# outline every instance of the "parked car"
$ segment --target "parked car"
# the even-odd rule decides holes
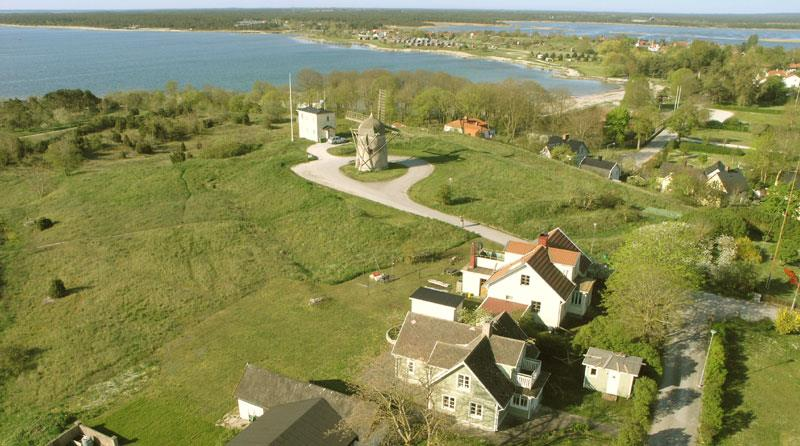
[[[335,136],[330,139],[330,143],[335,144],[342,144],[347,142],[348,141],[347,138],[346,138],[339,136]]]

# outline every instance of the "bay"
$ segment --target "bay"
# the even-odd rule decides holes
[[[172,32],[0,27],[0,96],[5,98],[38,95],[61,88],[75,88],[88,89],[99,95],[114,91],[163,88],[167,81],[173,80],[200,88],[207,85],[242,91],[249,89],[255,81],[260,80],[276,84],[286,84],[290,73],[309,68],[325,73],[332,71],[362,71],[372,69],[384,69],[392,71],[441,71],[477,82],[498,82],[509,78],[535,80],[547,89],[564,89],[577,96],[600,93],[620,87],[595,80],[558,78],[550,72],[497,61],[461,58],[437,53],[380,51],[358,46],[347,47],[304,41],[285,34],[251,34],[220,32]]]

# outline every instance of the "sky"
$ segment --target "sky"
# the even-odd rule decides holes
[[[93,9],[156,9],[179,8],[214,8],[237,7],[241,8],[288,7],[351,7],[362,8],[380,5],[385,8],[432,8],[437,9],[460,8],[481,9],[482,4],[487,9],[557,10],[673,13],[800,13],[800,0],[663,0],[659,2],[650,2],[639,0],[564,0],[556,1],[494,0],[490,2],[466,2],[462,0],[384,0],[380,2],[366,2],[362,0],[67,0],[0,0],[0,10],[70,10]]]

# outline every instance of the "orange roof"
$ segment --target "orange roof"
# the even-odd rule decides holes
[[[515,254],[524,255],[534,250],[539,244],[521,241],[509,241],[505,247],[505,251],[511,253]]]
[[[774,76],[785,77],[787,76],[787,72],[783,70],[771,70],[767,72],[767,76]]]
[[[560,264],[564,265],[568,265],[575,266],[578,262],[581,257],[581,253],[570,250],[563,249],[552,247],[548,248],[548,252],[551,262]]]
[[[446,124],[449,127],[455,128],[459,128],[463,129],[464,134],[474,136],[478,136],[485,132],[489,130],[488,125],[485,121],[479,119],[473,118],[464,118],[452,121]]]
[[[523,312],[529,307],[526,305],[501,299],[491,298],[486,298],[479,307],[488,312],[494,315],[498,315],[506,312],[510,314],[516,312]]]

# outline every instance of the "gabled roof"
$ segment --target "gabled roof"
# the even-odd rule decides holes
[[[351,425],[359,434],[363,438],[368,437],[372,428],[364,422],[375,409],[371,404],[356,399],[335,391],[306,382],[300,382],[255,366],[251,364],[247,364],[243,375],[234,392],[234,397],[265,409],[284,404],[315,398],[323,398],[335,409],[338,414],[346,420],[352,421]]]
[[[575,288],[575,284],[565,277],[551,262],[548,253],[548,248],[540,245],[535,249],[518,260],[503,267],[493,274],[487,281],[487,286],[495,283],[511,275],[526,265],[530,266],[534,270],[563,300],[567,300]]]
[[[494,399],[500,406],[505,407],[509,402],[515,390],[514,386],[510,381],[497,366],[497,361],[493,353],[491,344],[488,338],[482,337],[475,347],[463,361],[464,366],[469,368]],[[449,373],[442,375],[442,377],[449,375]],[[459,368],[455,367],[451,372]]]
[[[426,287],[420,287],[411,294],[410,298],[429,302],[444,306],[455,308],[462,304],[464,300],[463,296],[456,295]]]
[[[720,171],[725,171],[728,169],[722,161],[717,161],[717,162],[704,169],[704,173],[707,177],[708,176],[717,170]]]
[[[392,350],[392,354],[423,361],[428,360],[437,342],[449,344],[466,345],[476,338],[481,333],[478,328],[457,322],[444,320],[409,312],[407,314]]]
[[[584,253],[580,247],[571,240],[561,228],[558,227],[551,230],[548,234],[548,247],[558,248],[570,251],[577,251],[581,253],[581,265],[584,269],[594,262]]]
[[[581,252],[558,248],[552,247],[548,247],[548,253],[550,260],[554,263],[562,264],[563,265],[576,266],[581,258]]]
[[[510,240],[506,245],[504,251],[507,252],[520,255],[524,255],[530,252],[538,246],[538,244],[529,242]]]
[[[569,147],[573,152],[577,154],[583,149],[588,152],[588,148],[584,142],[579,140],[571,139],[564,140],[561,136],[550,136],[547,143],[546,147],[551,150],[556,147],[561,145],[565,145]]]
[[[617,166],[617,163],[610,161],[594,158],[588,157],[583,159],[579,165],[580,168],[584,169],[601,174],[607,176],[609,175],[614,167]]]
[[[475,338],[470,344],[463,345],[449,344],[440,342],[436,342],[433,350],[428,361],[428,365],[447,370],[462,362],[472,350],[479,340],[479,338]]]
[[[517,365],[525,352],[527,343],[525,341],[497,336],[490,336],[489,339],[491,345],[491,349],[495,357],[497,363],[513,367]]]
[[[492,322],[492,333],[496,335],[524,341],[530,337],[525,333],[517,322],[509,313],[503,312],[495,317]]]
[[[584,357],[582,365],[619,371],[633,375],[638,376],[643,363],[643,359],[635,356],[630,356],[620,353],[616,353],[598,348],[590,347]]]
[[[731,170],[727,170],[725,171],[720,171],[714,175],[712,175],[710,179],[715,176],[719,177],[720,181],[724,188],[726,193],[733,194],[741,193],[747,191],[749,187],[747,180],[739,171]]]
[[[524,312],[528,307],[527,305],[503,299],[487,297],[478,307],[493,315],[500,315],[509,313]]]
[[[243,431],[229,442],[228,446],[347,446],[351,444],[358,438],[354,432],[349,429],[340,427],[341,417],[324,398],[313,398],[276,406],[268,410],[254,421]]]

